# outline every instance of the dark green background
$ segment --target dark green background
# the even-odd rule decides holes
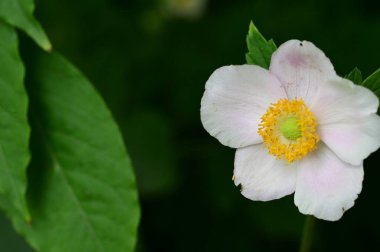
[[[223,146],[205,132],[200,121],[199,110],[205,82],[214,69],[224,65],[245,63],[245,39],[251,18],[267,38],[273,37],[278,45],[292,38],[312,41],[330,58],[339,74],[344,75],[357,65],[366,77],[380,66],[380,6],[371,1],[276,1],[272,0],[248,1],[209,0],[203,13],[197,18],[190,19],[176,16],[162,6],[164,1],[133,0],[36,0],[37,10],[36,14],[52,41],[54,47],[67,57],[84,72],[99,90],[111,109],[121,128],[137,174],[142,212],[139,240],[137,251],[297,251],[304,218],[293,205],[293,196],[267,203],[253,202],[242,197],[231,181],[233,166],[234,150]],[[318,221],[313,251],[380,251],[380,222],[377,205],[379,189],[379,154],[375,154],[365,161],[365,177],[363,190],[353,209],[349,210],[339,222],[330,223]],[[0,217],[0,252],[19,252],[30,251],[21,238],[14,234],[6,220]],[[30,47],[33,43],[22,35],[22,47]],[[23,58],[29,61],[29,53],[24,53]]]

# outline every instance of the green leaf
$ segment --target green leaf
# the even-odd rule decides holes
[[[30,221],[25,198],[26,188],[26,170],[29,160],[29,137],[30,131],[27,120],[28,102],[27,95],[23,84],[25,72],[23,65],[18,52],[18,40],[17,35],[14,29],[0,20],[0,105],[0,205],[6,212],[8,216],[15,216],[19,217],[24,221]]]
[[[54,54],[43,55],[36,65],[35,81],[29,87],[31,102],[32,136],[32,160],[30,170],[30,184],[28,188],[28,201],[33,220],[32,225],[26,225],[15,220],[16,228],[26,236],[31,245],[37,250],[43,252],[82,252],[86,251],[97,252],[128,252],[134,250],[139,216],[139,208],[135,180],[131,164],[118,128],[104,102],[92,85],[77,69],[61,56]]]
[[[362,85],[362,76],[361,71],[357,68],[355,67],[349,74],[345,76],[345,78],[350,80],[356,84],[360,85],[361,83]]]
[[[47,51],[50,51],[52,46],[49,40],[41,26],[38,21],[34,18],[33,14],[34,10],[34,4],[33,0],[0,0],[0,17],[8,23],[21,29],[27,33],[40,47]]]
[[[368,77],[362,82],[362,86],[366,87],[372,91],[379,97],[380,97],[380,69],[378,69],[372,74]]]
[[[247,41],[248,51],[246,54],[246,60],[248,64],[253,64],[258,65],[264,68],[268,69],[270,64],[272,54],[277,48],[273,40],[267,41],[259,31],[252,21],[251,22],[249,27],[249,31],[247,37]]]

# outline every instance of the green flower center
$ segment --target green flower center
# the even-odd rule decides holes
[[[281,123],[280,130],[283,136],[289,140],[295,140],[300,137],[301,137],[301,130],[299,126],[299,121],[297,118],[293,117],[288,117],[284,119],[283,119]]]

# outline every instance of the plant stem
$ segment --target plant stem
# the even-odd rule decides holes
[[[305,222],[302,237],[300,249],[300,252],[310,252],[310,251],[312,244],[314,230],[315,224],[315,220],[316,220],[313,216],[309,215],[307,217],[306,215]]]

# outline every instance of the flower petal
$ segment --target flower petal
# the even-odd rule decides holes
[[[353,206],[354,202],[361,190],[364,173],[363,166],[353,166],[340,160],[327,146],[321,143],[319,149],[310,154],[300,162],[297,180],[294,200],[296,205],[301,213],[313,215],[318,218],[331,221],[335,221],[341,218],[344,212]]]
[[[290,164],[283,160],[279,160],[269,154],[267,149],[261,144],[259,144],[237,149],[235,157],[234,180],[235,185],[241,185],[241,192],[247,199],[262,201],[267,201],[280,198],[293,193],[295,189],[297,171],[297,167],[294,163]]]
[[[309,107],[315,116],[319,125],[343,122],[348,119],[354,119],[361,118],[377,112],[379,104],[378,98],[368,89],[359,85],[355,85],[350,81],[339,77],[335,77],[324,83],[319,93],[313,106]]]
[[[368,157],[373,152],[377,150],[380,146],[380,117],[373,113],[372,115],[354,120],[347,121],[340,123],[321,125],[318,130],[318,133],[322,141],[328,145],[328,146],[340,159],[353,165],[360,165],[364,159]]]
[[[241,66],[233,66],[221,67],[214,72],[206,83],[206,89],[201,102],[201,120],[205,129],[213,136],[217,138],[222,144],[235,148],[244,147],[253,144],[263,142],[257,131],[261,116],[265,113],[270,104],[286,96],[277,79],[266,70],[260,67],[251,65],[243,65]]]
[[[336,75],[334,68],[330,61],[320,49],[310,42],[307,41],[291,40],[281,45],[273,54],[271,60],[270,71],[278,78],[285,89],[289,99],[302,98],[305,102],[309,107],[314,101],[315,94],[318,93],[319,86],[332,77]]]

